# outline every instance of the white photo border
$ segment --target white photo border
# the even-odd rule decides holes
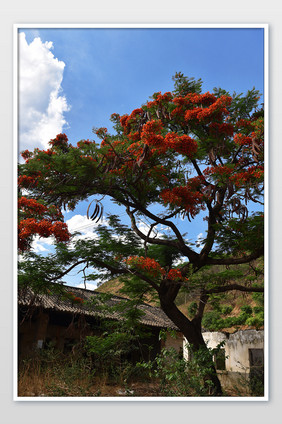
[[[13,24],[13,152],[13,204],[17,205],[17,183],[18,132],[18,30],[31,28],[35,29],[50,28],[64,29],[75,28],[81,29],[107,28],[126,29],[135,28],[174,29],[197,28],[202,29],[209,28],[219,29],[217,28],[251,29],[257,28],[264,30],[264,89],[265,111],[265,182],[266,189],[265,194],[265,298],[265,318],[264,341],[265,363],[265,394],[261,397],[208,397],[120,397],[107,397],[103,398],[87,397],[19,397],[17,383],[18,345],[17,307],[17,252],[15,247],[13,251],[13,262],[14,266],[13,281],[13,384],[13,397],[14,401],[26,402],[31,401],[35,402],[50,401],[54,402],[67,401],[75,402],[79,401],[120,402],[124,401],[129,402],[134,402],[143,401],[150,402],[154,401],[195,402],[243,402],[250,401],[254,402],[265,401],[269,401],[269,224],[269,114],[269,24],[212,24],[148,24],[144,23],[132,24],[89,24],[43,23],[39,24],[33,23]],[[17,210],[15,206],[13,209],[13,216],[14,228],[16,228],[17,218]],[[17,238],[16,231],[13,232],[13,245],[17,247]]]

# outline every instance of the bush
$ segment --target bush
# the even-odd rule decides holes
[[[85,348],[88,355],[91,356],[93,367],[102,375],[119,380],[123,380],[127,378],[126,376],[131,373],[131,364],[128,363],[127,356],[128,355],[135,350],[138,349],[134,343],[137,337],[125,332],[121,332],[109,333],[105,332],[102,336],[90,336],[86,337],[86,341]]]
[[[202,321],[202,326],[206,329],[213,331],[219,330],[219,329],[224,327],[224,320],[221,318],[220,313],[221,312],[215,311],[211,311],[204,314]]]
[[[223,307],[222,305],[221,311],[223,315],[227,315],[231,313],[233,309],[232,306],[228,305],[224,305]]]
[[[193,301],[195,302],[192,302],[188,307],[188,314],[191,319],[194,318],[195,314],[196,314],[198,306],[197,302]]]
[[[254,326],[258,328],[262,326],[264,322],[264,308],[261,306],[256,306],[253,308],[248,305],[244,305],[241,307],[241,311],[239,315],[234,317],[230,317],[222,318],[221,314],[222,315],[228,315],[232,310],[231,306],[226,305],[221,308],[220,312],[219,309],[207,312],[203,317],[202,322],[202,326],[206,329],[212,331],[218,331],[224,328],[229,328],[229,327],[245,325]]]
[[[241,307],[241,311],[246,314],[249,315],[251,315],[253,311],[252,312],[252,307],[248,305],[245,305]]]
[[[154,361],[150,361],[146,363],[140,363],[136,365],[144,370],[149,371],[149,375],[158,379],[160,383],[160,390],[163,396],[180,396],[184,397],[191,396],[195,397],[200,396],[208,396],[212,395],[212,382],[208,378],[214,371],[211,367],[207,366],[207,363],[211,363],[211,358],[217,349],[201,349],[197,352],[192,352],[188,346],[190,361],[188,361],[183,358],[179,358],[178,352],[173,348],[168,348],[162,349],[161,353],[156,357]]]

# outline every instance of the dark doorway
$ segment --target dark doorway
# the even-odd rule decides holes
[[[264,350],[262,349],[249,349],[250,374],[250,384],[251,394],[254,396],[263,396],[264,394]]]

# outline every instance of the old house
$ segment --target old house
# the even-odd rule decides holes
[[[211,349],[215,349],[218,345],[220,347],[214,356],[214,360],[218,375],[224,388],[238,389],[248,395],[253,391],[257,391],[262,389],[264,381],[264,330],[249,329],[237,331],[231,334],[224,332],[213,332],[203,331],[203,337],[207,345]],[[189,360],[189,356],[187,346],[187,342],[185,339],[183,349],[185,358]]]
[[[18,345],[19,357],[29,356],[37,349],[41,349],[50,344],[63,352],[70,351],[80,341],[88,335],[100,335],[104,330],[103,323],[107,321],[122,322],[124,313],[115,307],[129,301],[121,297],[111,296],[101,301],[99,293],[86,289],[64,286],[66,293],[35,294],[30,290],[20,291],[18,301]],[[176,327],[160,308],[151,306],[147,304],[140,304],[137,309],[142,312],[140,323],[145,331],[140,344],[141,350],[138,355],[130,359],[139,359],[140,355],[145,359],[153,358],[159,353],[164,342],[160,340],[160,330],[174,330],[177,334],[177,338],[167,337],[166,346],[174,346],[177,350],[182,349],[183,338]]]

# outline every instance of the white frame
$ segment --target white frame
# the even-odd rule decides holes
[[[18,33],[19,29],[28,28],[61,28],[65,29],[70,28],[93,28],[158,28],[215,28],[257,28],[264,29],[264,82],[265,116],[265,184],[266,188],[265,193],[265,231],[264,235],[265,245],[265,334],[264,344],[265,360],[265,395],[261,397],[222,397],[218,398],[202,397],[111,397],[104,398],[84,397],[19,397],[17,394],[17,366],[18,358],[17,349],[18,345],[17,334],[17,252],[14,247],[13,264],[14,264],[13,287],[13,345],[13,397],[14,401],[97,401],[128,401],[147,401],[183,401],[187,402],[194,401],[217,401],[241,402],[252,401],[269,401],[269,238],[269,130],[269,24],[68,24],[64,23],[60,24],[41,24],[29,23],[27,24],[14,24],[13,29],[13,144],[14,149],[13,162],[13,199],[14,203],[13,214],[14,229],[16,228],[17,218],[17,187],[16,183],[17,179],[18,137]],[[15,229],[13,235],[13,245],[17,247],[17,237]]]

